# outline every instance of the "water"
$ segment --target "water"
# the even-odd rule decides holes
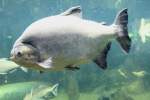
[[[104,70],[97,67],[94,63],[81,65],[80,70],[76,71],[63,71],[55,72],[53,71],[40,74],[38,71],[30,70],[26,73],[19,69],[12,73],[8,73],[8,75],[0,75],[0,85],[11,84],[20,82],[35,81],[49,82],[53,84],[59,83],[58,96],[51,100],[149,100],[150,96],[150,86],[149,88],[150,80],[150,66],[149,62],[150,54],[150,36],[150,32],[149,28],[144,28],[150,24],[150,14],[149,10],[150,0],[85,0],[24,0],[0,0],[0,57],[5,58],[9,57],[10,51],[15,40],[17,39],[27,26],[38,19],[48,16],[58,14],[71,7],[77,5],[81,5],[83,10],[83,18],[94,20],[99,22],[103,21],[109,24],[113,22],[115,16],[118,11],[124,8],[128,8],[129,16],[129,32],[131,36],[132,40],[132,47],[130,53],[127,55],[123,53],[120,47],[116,41],[113,41],[113,43],[107,59],[108,65],[108,69]],[[142,17],[146,21],[141,32],[139,31],[141,27],[141,21]],[[146,37],[146,41],[144,43],[141,39],[141,35],[138,34],[142,34],[142,36]],[[16,97],[15,100],[21,100]]]

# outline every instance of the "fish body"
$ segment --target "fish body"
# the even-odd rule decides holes
[[[30,68],[42,70],[62,70],[66,68],[72,69],[81,64],[87,63],[93,61],[99,66],[104,69],[107,67],[106,57],[108,52],[110,48],[111,43],[110,43],[112,40],[117,38],[122,48],[127,52],[129,52],[131,41],[129,37],[128,38],[127,25],[127,9],[122,10],[119,14],[118,14],[116,19],[112,25],[104,25],[103,23],[99,23],[94,21],[83,19],[78,15],[81,15],[81,9],[78,5],[77,7],[73,7],[64,12],[58,15],[47,17],[39,20],[31,24],[16,41],[11,52],[12,57],[11,57],[13,61],[19,64],[27,67]]]

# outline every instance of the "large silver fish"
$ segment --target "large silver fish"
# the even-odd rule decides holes
[[[35,69],[48,71],[49,70],[62,70],[66,68],[71,70],[78,69],[78,65],[87,63],[93,61],[99,66],[104,69],[106,69],[107,65],[106,58],[111,45],[111,40],[116,39],[119,43],[124,51],[128,53],[131,45],[131,40],[128,35],[128,26],[127,28],[128,20],[128,16],[127,9],[124,9],[118,13],[114,22],[112,25],[106,25],[104,22],[100,23],[82,18],[82,14],[80,5],[75,7],[73,7],[58,15],[47,17],[34,22],[26,28],[22,35],[17,39],[12,49],[11,54],[11,59],[18,64],[19,64],[28,68],[32,68]]]

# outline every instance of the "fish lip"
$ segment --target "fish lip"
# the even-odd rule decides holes
[[[11,56],[7,59],[13,61],[15,60],[15,57],[13,56]]]

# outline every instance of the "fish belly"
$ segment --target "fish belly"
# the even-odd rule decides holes
[[[54,67],[52,68],[60,69],[66,67],[68,65],[78,65],[87,63],[93,60],[104,48],[108,41],[105,41],[108,39],[98,38],[91,38],[83,36],[78,34],[73,34],[75,35],[71,34],[73,35],[65,35],[63,38],[63,36],[60,38],[55,40],[60,40],[56,42],[58,43],[58,44],[55,44],[54,48],[55,47],[57,46],[58,47],[53,50],[54,52],[50,54],[55,54],[53,61],[54,65],[53,65]]]

